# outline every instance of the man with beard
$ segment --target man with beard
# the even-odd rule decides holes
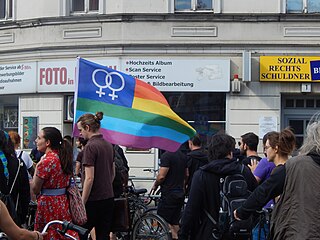
[[[244,158],[241,162],[247,166],[251,165],[251,162],[255,162],[256,163],[260,161],[261,159],[262,158],[258,156],[257,152],[257,148],[259,141],[259,137],[255,134],[253,132],[249,132],[241,136],[241,140],[238,142],[240,150],[240,154],[244,156]]]

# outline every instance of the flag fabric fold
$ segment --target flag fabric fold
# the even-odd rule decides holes
[[[154,87],[138,79],[126,74],[78,57],[78,67],[75,100],[75,123],[82,114],[89,113],[103,112],[104,116],[101,122],[101,127],[100,131],[106,140],[112,143],[124,146],[144,149],[155,147],[173,152],[177,150],[182,144],[195,135],[195,130],[186,122],[179,117],[170,107],[164,96]],[[77,135],[77,128],[74,124],[74,135]]]

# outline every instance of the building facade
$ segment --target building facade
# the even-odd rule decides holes
[[[205,140],[218,131],[223,130],[238,139],[244,132],[253,131],[261,137],[269,130],[279,130],[290,125],[295,129],[299,145],[303,141],[304,130],[309,118],[320,109],[319,83],[317,73],[320,56],[319,44],[320,40],[320,2],[316,0],[241,0],[119,0],[115,1],[97,0],[20,1],[16,0],[1,0],[0,5],[0,126],[5,129],[18,131],[23,138],[23,148],[28,149],[34,147],[34,139],[38,130],[45,126],[57,126],[65,136],[72,133],[73,102],[76,60],[79,56],[128,73],[148,82],[163,92],[174,111],[196,128]],[[132,171],[132,175],[152,178],[154,173],[144,173],[142,168],[157,168],[158,149],[140,151],[128,148],[126,152]]]

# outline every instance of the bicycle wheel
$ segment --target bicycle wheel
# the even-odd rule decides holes
[[[141,218],[147,209],[147,207],[143,204],[139,204],[135,203],[137,204],[133,206],[133,210],[131,218],[132,219],[131,226],[133,227],[136,222]]]
[[[170,229],[168,225],[163,218],[151,212],[147,212],[149,213],[146,213],[138,220],[134,226],[132,234],[132,239],[135,240],[145,239],[150,240],[158,239],[159,240],[171,240],[171,236]]]

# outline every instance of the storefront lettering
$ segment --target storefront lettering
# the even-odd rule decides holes
[[[59,68],[41,68],[39,69],[40,73],[40,85],[45,85],[43,84],[50,85],[57,85],[59,84],[64,85],[66,84],[71,85],[74,83],[73,79],[68,78],[67,72],[67,68],[63,67]]]
[[[305,58],[289,57],[279,57],[278,59],[278,63],[281,64],[307,64],[307,62],[305,62]]]
[[[266,80],[272,80],[285,79],[292,80],[296,79],[303,80],[311,80],[310,75],[311,74],[301,73],[262,73],[261,75],[261,79]]]
[[[315,74],[320,73],[320,66],[317,65],[317,57],[293,56],[260,56],[260,80],[263,81],[311,81],[318,80]]]
[[[313,68],[313,73],[315,74],[319,74],[320,72],[320,67],[316,68]]]

